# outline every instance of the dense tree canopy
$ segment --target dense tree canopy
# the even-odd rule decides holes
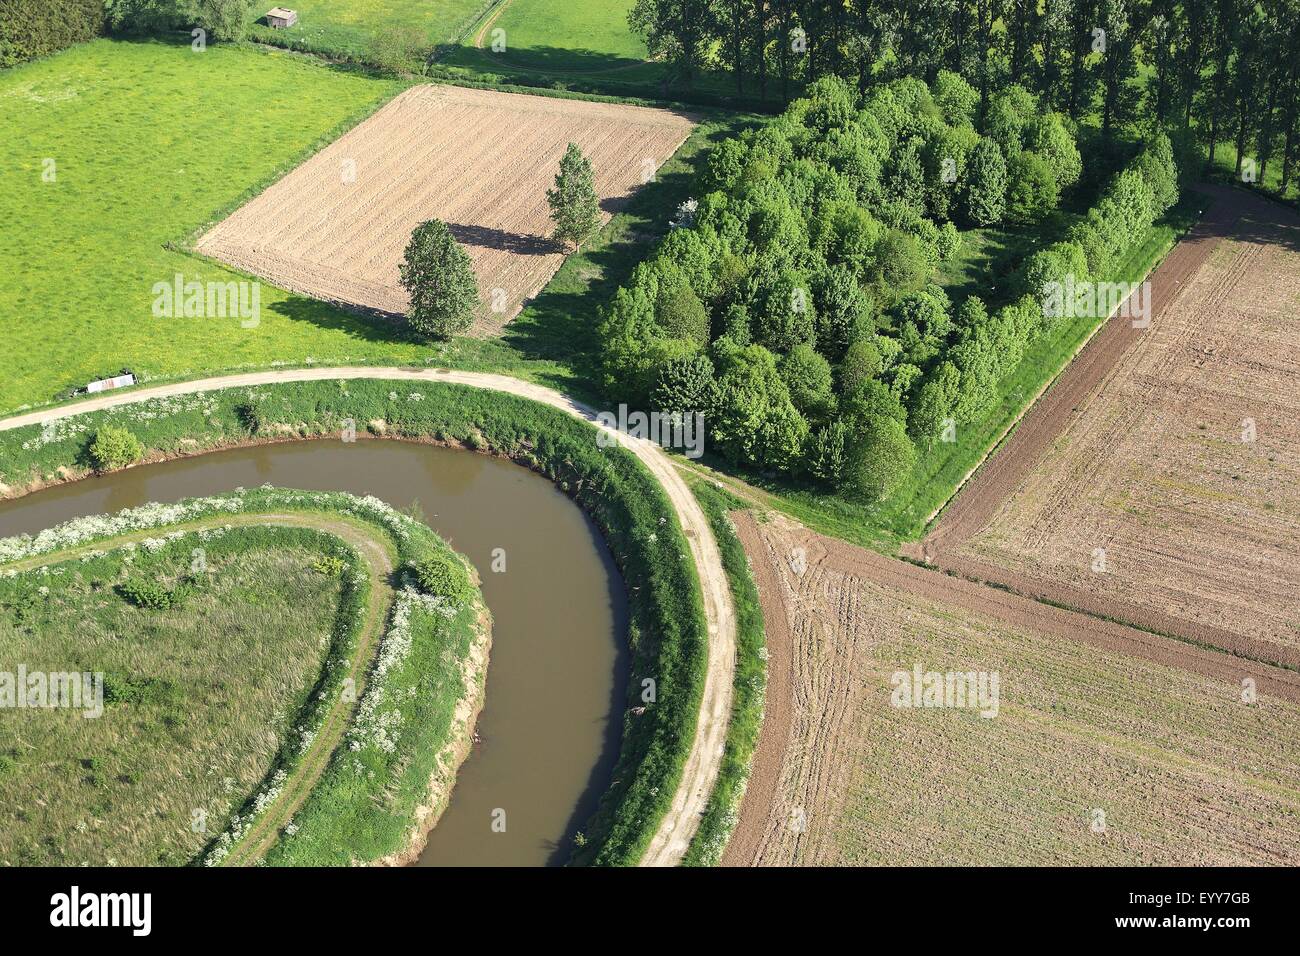
[[[721,144],[701,163],[690,224],[678,224],[614,294],[601,323],[603,385],[610,398],[648,411],[699,412],[705,416],[707,449],[745,467],[818,484],[864,501],[876,501],[904,483],[924,449],[996,407],[1002,383],[1037,336],[1053,326],[1044,309],[1044,288],[1065,278],[1105,277],[1178,194],[1170,139],[1156,134],[1099,191],[1092,179],[1091,206],[1078,201],[1085,170],[1070,122],[1024,87],[991,95],[981,122],[979,89],[953,71],[941,71],[931,88],[908,77],[862,92],[838,77],[821,77],[776,120]],[[1070,194],[1084,211],[1063,216],[1071,230],[1020,262],[995,310],[973,295],[955,306],[934,280],[940,264],[960,251],[962,229],[1043,220]]]
[[[1281,189],[1293,182],[1300,151],[1300,0],[871,0],[638,0],[630,23],[687,81],[704,69],[729,72],[739,94],[787,102],[801,87],[827,75],[844,78],[861,92],[906,75],[929,82],[944,123],[984,122],[1008,161],[1021,146],[1048,152],[1031,131],[1015,125],[1016,100],[1022,91],[1075,122],[1093,120],[1108,143],[1128,128],[1145,135],[1157,127],[1184,132],[1214,159],[1228,147],[1239,179],[1245,173],[1263,183],[1269,166],[1280,167]],[[814,128],[833,128],[843,103],[820,98],[825,115],[816,117]],[[1049,159],[1061,187],[1068,185],[1061,169]]]

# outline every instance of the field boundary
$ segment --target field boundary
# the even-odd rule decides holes
[[[1134,331],[1119,318],[1127,313],[1127,299],[1106,319],[1095,324],[1074,348],[1055,374],[1043,383],[973,465],[967,471],[945,500],[932,510],[924,520],[924,526],[930,530],[925,535],[926,540],[938,530],[935,520],[957,504],[958,498],[969,483],[978,483],[976,476],[990,460],[1002,455],[1006,447],[1015,440],[1015,434],[1041,404],[1045,396],[1058,387],[1069,386],[1068,376],[1089,347],[1098,349],[1109,343],[1105,336],[1121,336],[1125,330]],[[1157,278],[1175,250],[1189,239],[1185,236],[1176,240],[1170,247],[1162,252],[1160,260],[1134,284]],[[1172,301],[1172,297],[1157,304],[1152,303],[1152,320]],[[1124,339],[1124,350],[1141,336],[1131,336]],[[1122,353],[1122,349],[1111,362],[1112,367]]]
[[[1072,408],[1094,391],[1127,350],[1143,338],[1144,329],[1136,329],[1125,315],[1123,304],[1105,321],[1097,324],[1054,378],[1045,383],[979,463],[973,467],[947,500],[926,519],[928,524],[941,515],[924,538],[921,547],[936,550],[955,534],[969,534],[972,525],[984,523],[1006,495],[994,498],[993,493],[1022,476],[1062,430],[1061,409],[1068,404]],[[1212,195],[1212,206],[1187,236],[1183,237],[1144,279],[1152,282],[1151,321],[1159,317],[1180,292],[1182,281],[1210,256],[1238,216],[1229,211],[1225,216],[1224,197]]]

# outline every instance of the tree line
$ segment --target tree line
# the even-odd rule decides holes
[[[1128,127],[1146,131],[1155,125],[1193,137],[1214,163],[1221,149],[1228,149],[1239,177],[1262,181],[1270,163],[1281,164],[1281,192],[1293,182],[1300,153],[1300,0],[668,0],[638,0],[629,17],[632,28],[645,39],[652,54],[672,64],[680,80],[689,82],[704,70],[731,74],[738,94],[786,104],[818,76],[838,76],[863,90],[908,75],[932,82],[942,69],[963,76],[979,94],[981,111],[997,91],[1016,83],[1036,95],[1045,106],[1079,122],[1095,122],[1106,142]]]

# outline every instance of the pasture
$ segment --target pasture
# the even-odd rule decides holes
[[[485,0],[295,0],[292,7],[298,14],[298,23],[294,27],[271,29],[259,17],[250,30],[250,39],[356,60],[364,60],[373,55],[375,33],[388,29],[396,29],[418,38],[425,49],[452,42],[462,35],[485,5]]]
[[[235,283],[247,278],[179,250],[188,236],[368,113],[399,88],[393,83],[328,70],[309,60],[277,50],[212,46],[200,54],[181,44],[113,42],[102,39],[1,74],[0,101],[9,134],[0,139],[0,164],[8,171],[0,181],[0,251],[9,275],[0,288],[6,355],[0,409],[48,401],[58,392],[128,366],[144,377],[186,375],[205,369],[333,359],[417,360],[426,350],[381,334],[357,317],[262,285],[257,327],[243,327],[239,316],[154,315],[156,283],[172,284],[179,273],[187,281]]]

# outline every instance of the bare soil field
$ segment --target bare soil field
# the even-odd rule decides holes
[[[1300,740],[1293,731],[1300,714],[1300,675],[1270,668],[1254,704],[1244,703],[1235,670],[1241,662],[1221,653],[1188,647],[1227,668],[1220,675],[1187,671],[1184,645],[879,555],[809,532],[780,515],[757,520],[748,512],[733,515],[755,573],[769,627],[769,685],[766,717],[741,818],[724,862],[731,865],[921,864],[1291,864],[1300,863]],[[973,710],[891,707],[891,675],[920,665],[924,671],[997,671],[1000,681],[998,714],[986,720]]]
[[[605,221],[685,140],[694,124],[690,116],[665,110],[426,84],[406,91],[211,229],[196,242],[196,250],[288,289],[328,301],[395,314],[405,312],[408,299],[398,280],[398,268],[413,227],[430,218],[444,219],[472,258],[482,302],[471,334],[497,334],[548,281],[563,261],[564,249],[549,238],[553,228],[545,195],[568,143],[576,142],[592,162]]]
[[[1110,321],[962,492],[916,552],[939,567],[1014,590],[1230,651],[1247,658],[1300,668],[1300,424],[1300,218],[1282,207],[1221,187],[1207,218],[1152,276],[1157,311],[1149,329],[1136,332],[1125,318]]]

